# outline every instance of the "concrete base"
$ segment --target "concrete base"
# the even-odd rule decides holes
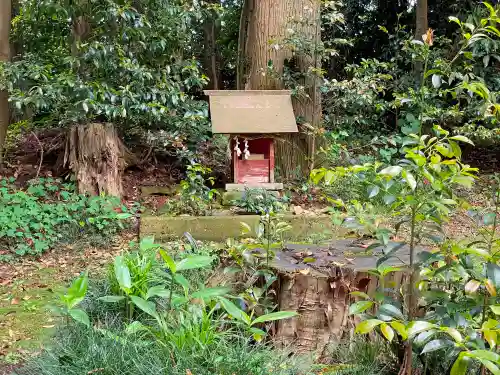
[[[225,185],[228,192],[231,191],[243,191],[246,189],[255,189],[276,190],[283,190],[283,183],[257,183],[241,184],[229,183]]]
[[[256,215],[247,215],[192,217],[148,216],[144,215],[141,217],[140,230],[141,237],[148,236],[154,236],[157,241],[173,240],[182,237],[185,232],[189,232],[196,240],[224,242],[228,238],[255,237],[255,233],[250,233],[243,236],[241,232],[241,222],[248,224],[251,228],[255,228],[259,222],[260,217]],[[339,229],[334,227],[330,216],[306,216],[286,215],[281,219],[287,222],[292,226],[291,230],[285,233],[284,238],[293,241],[310,239],[319,235],[323,235],[328,239],[334,238],[341,233],[333,233]]]

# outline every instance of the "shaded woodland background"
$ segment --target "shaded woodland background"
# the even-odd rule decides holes
[[[186,164],[195,161],[212,168],[219,181],[227,180],[227,143],[224,138],[211,136],[207,102],[202,89],[292,89],[301,134],[283,139],[278,148],[278,174],[289,181],[307,178],[310,170],[323,165],[340,165],[377,159],[387,162],[398,156],[405,133],[434,124],[469,136],[479,145],[487,146],[489,153],[465,151],[467,159],[477,159],[494,168],[496,163],[494,150],[498,142],[497,117],[494,106],[498,89],[498,41],[491,37],[474,44],[473,50],[451,61],[461,46],[461,34],[471,32],[487,9],[477,1],[330,1],[290,0],[275,8],[270,0],[223,1],[153,0],[2,1],[0,29],[0,55],[4,61],[0,69],[1,106],[0,126],[1,162],[10,174],[33,176],[39,172],[40,157],[53,175],[62,175],[71,170],[76,175],[81,191],[122,194],[121,178],[124,169],[146,170],[148,175],[158,174],[164,182],[179,180]],[[414,39],[419,40],[429,27],[434,30],[435,40],[431,60],[439,66],[454,66],[448,81],[425,93],[427,101],[434,103],[421,120],[411,98],[418,86],[421,63],[415,61]],[[451,92],[456,82],[466,83],[477,77],[485,83],[488,106],[472,95],[459,97]],[[450,14],[465,22],[461,26],[447,19]],[[115,181],[107,187],[102,180]]]

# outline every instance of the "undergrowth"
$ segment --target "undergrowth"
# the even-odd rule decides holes
[[[15,185],[15,178],[2,178],[0,182],[0,247],[2,260],[13,258],[13,256],[38,255],[49,249],[57,243],[71,241],[82,236],[104,235],[108,237],[123,228],[136,211],[136,207],[128,208],[117,197],[101,196],[91,197],[77,193],[73,183],[64,183],[59,180],[50,178],[41,178],[30,181],[24,189]]]

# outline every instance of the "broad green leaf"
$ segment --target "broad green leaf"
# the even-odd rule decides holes
[[[242,235],[246,235],[252,233],[252,229],[249,224],[244,222],[240,222],[241,233]]]
[[[191,298],[198,299],[207,300],[214,299],[212,298],[223,296],[228,294],[230,290],[230,288],[224,287],[215,287],[211,288],[208,288],[199,290],[191,294]]]
[[[266,334],[266,332],[258,328],[254,327],[250,327],[249,330],[252,333],[252,337],[258,342],[262,341],[262,339]]]
[[[141,251],[146,251],[160,247],[159,246],[159,245],[155,243],[154,238],[153,236],[147,236],[142,238],[141,239],[139,245]]]
[[[158,319],[158,315],[156,311],[156,307],[154,303],[143,299],[141,297],[135,296],[130,296],[131,301],[140,309],[147,314],[156,319]]]
[[[490,348],[494,349],[496,347],[497,337],[497,332],[495,331],[488,330],[484,330],[483,333],[484,338],[487,342],[489,344]]]
[[[108,296],[99,297],[98,300],[108,303],[114,303],[122,301],[126,298],[123,296],[108,295]]]
[[[379,308],[378,312],[384,315],[387,315],[395,318],[399,320],[404,320],[404,316],[400,309],[397,307],[393,305],[389,304],[384,304],[379,307]]]
[[[414,190],[416,189],[417,183],[414,176],[409,172],[408,171],[404,177],[407,183],[413,191]]]
[[[380,330],[385,338],[390,342],[393,340],[394,336],[394,331],[388,324],[384,323],[383,322],[380,326]]]
[[[251,325],[254,325],[260,323],[278,320],[286,319],[297,316],[298,314],[297,312],[291,311],[278,311],[280,312],[275,312],[267,314],[260,316],[254,320],[252,321]]]
[[[450,370],[450,375],[466,375],[468,368],[470,360],[470,358],[464,355],[464,351],[458,355],[458,356],[452,367],[451,372]]]
[[[495,315],[500,315],[500,305],[491,305],[490,308]]]
[[[383,200],[386,205],[389,205],[395,202],[396,198],[394,195],[390,195],[388,194],[383,196]]]
[[[167,266],[174,275],[177,271],[177,268],[175,262],[172,257],[170,257],[162,248],[159,252],[162,258]]]
[[[359,297],[365,299],[370,299],[369,295],[363,292],[357,291],[353,291],[355,292],[351,292],[350,295],[355,297]]]
[[[378,319],[370,319],[361,322],[356,326],[355,333],[365,334],[371,332],[374,328],[383,323],[383,321]]]
[[[332,170],[327,170],[324,177],[324,181],[326,185],[331,185],[331,183],[333,183],[335,179],[335,172]]]
[[[181,274],[180,273],[176,273],[175,275],[174,273],[174,279],[178,284],[182,286],[185,291],[188,291],[190,287],[189,281]]]
[[[445,327],[441,329],[441,330],[445,332],[455,340],[455,341],[459,343],[463,341],[462,335],[460,333],[457,329],[449,327]]]
[[[129,269],[124,260],[123,256],[116,256],[114,263],[114,268],[115,276],[121,288],[125,290],[129,290],[132,286],[132,283]]]
[[[454,345],[452,341],[448,340],[441,339],[437,339],[431,341],[426,344],[422,350],[421,354],[429,353],[435,351]]]
[[[368,196],[369,198],[373,198],[373,197],[377,196],[380,190],[380,187],[377,185],[371,185],[367,187]]]
[[[351,315],[355,314],[359,314],[365,311],[373,306],[373,302],[371,301],[359,301],[354,303],[349,306],[349,314]]]
[[[461,25],[461,21],[456,17],[452,16],[449,16],[448,18],[450,22],[454,22],[458,24],[459,26]]]
[[[500,362],[500,355],[492,351],[486,350],[474,350],[467,352],[467,355],[477,359],[482,359],[498,363]]]
[[[80,309],[72,309],[70,310],[69,311],[69,315],[76,321],[88,327],[90,327],[90,322],[89,318],[87,314],[84,310]]]
[[[449,138],[449,139],[462,142],[472,144],[470,145],[474,145],[474,144],[470,139],[466,137],[461,135],[456,135],[458,136],[453,136]]]
[[[500,375],[500,370],[498,366],[492,362],[484,359],[480,359],[480,362],[494,375]]]
[[[251,324],[251,320],[249,316],[232,302],[226,298],[220,297],[219,299],[223,307],[229,315],[238,320],[248,325],[249,327]]]
[[[402,167],[398,166],[390,166],[385,168],[378,173],[381,175],[387,175],[393,177],[394,177],[400,174],[402,170]]]
[[[409,337],[412,337],[419,333],[435,328],[436,326],[435,324],[425,321],[415,321],[411,323],[410,324],[408,328],[408,333]]]
[[[488,263],[487,266],[487,276],[493,283],[496,288],[500,288],[500,267],[496,264],[492,263]]]
[[[169,298],[170,292],[171,291],[167,290],[164,286],[152,286],[154,287],[150,287],[147,291],[146,298],[144,299],[148,300],[153,297]]]
[[[474,178],[469,176],[457,175],[459,176],[455,176],[452,178],[452,182],[453,182],[466,187],[469,188],[471,188],[473,184],[474,180]]]
[[[389,323],[392,328],[400,335],[403,340],[406,340],[408,336],[406,328],[404,324],[398,321],[393,321]]]
[[[81,302],[82,302],[86,295],[88,288],[88,270],[79,277],[73,281],[65,296],[63,298],[70,309],[76,306]]]
[[[176,264],[177,272],[185,270],[203,268],[211,265],[213,261],[213,257],[210,256],[206,256],[197,255],[193,256],[190,256],[182,260]]]

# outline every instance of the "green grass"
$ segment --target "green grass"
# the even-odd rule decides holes
[[[298,365],[300,358],[290,359],[285,353],[273,350],[266,346],[253,344],[244,339],[236,337],[223,337],[201,351],[179,350],[170,347],[165,347],[154,341],[137,339],[115,340],[92,330],[85,330],[74,326],[61,332],[50,349],[30,362],[16,374],[29,375],[77,375],[95,373],[103,375],[186,375],[188,369],[193,375],[211,375],[215,374],[226,375],[286,375],[303,374],[308,368],[307,362],[301,361],[303,365]]]

